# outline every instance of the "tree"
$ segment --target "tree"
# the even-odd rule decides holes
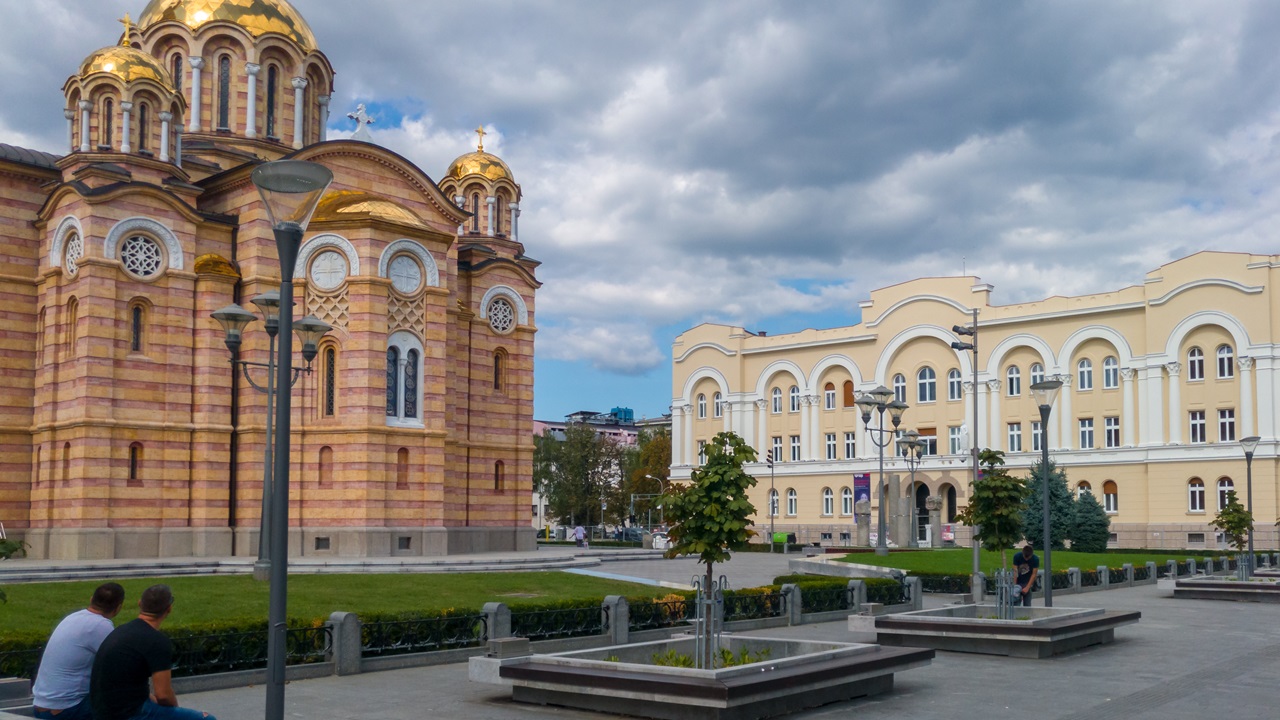
[[[1066,473],[1051,460],[1048,466],[1050,501],[1050,539],[1052,549],[1061,550],[1065,548],[1065,541],[1073,537],[1075,514],[1074,502],[1067,486]],[[1043,538],[1043,483],[1044,473],[1041,462],[1037,461],[1032,467],[1030,476],[1027,480],[1028,491],[1022,516],[1023,536],[1032,542],[1041,542]]]
[[[1006,550],[1023,537],[1022,511],[1028,490],[1023,479],[1012,476],[1004,467],[1004,457],[1002,452],[987,448],[981,451],[979,458],[982,468],[982,475],[976,483],[971,483],[971,496],[968,505],[957,517],[970,527],[981,526],[976,535],[977,540],[988,548],[1000,548],[1002,569],[1007,569]]]
[[[1248,536],[1252,529],[1254,520],[1252,514],[1240,503],[1234,490],[1227,490],[1227,503],[1218,513],[1213,521],[1209,525],[1227,534],[1230,538],[1230,544],[1239,553],[1244,553],[1247,547]]]
[[[743,464],[756,461],[756,451],[733,432],[720,432],[706,446],[707,458],[706,463],[692,472],[688,486],[671,489],[659,500],[671,525],[669,534],[672,544],[664,555],[668,558],[695,554],[706,568],[704,587],[709,593],[712,587],[714,563],[728,561],[732,551],[743,547],[755,533],[750,526],[755,509],[748,497],[748,490],[756,484],[756,479],[743,470]],[[711,642],[706,637],[703,668],[711,668]],[[709,633],[712,627],[704,622],[699,631]]]
[[[667,428],[643,429],[638,437],[637,446],[624,465],[623,482],[623,499],[627,504],[627,513],[634,512],[638,520],[649,515],[650,511],[657,508],[657,496],[665,491],[671,464],[671,437]],[[631,494],[656,496],[637,498],[632,509]]]
[[[534,484],[548,499],[548,513],[562,523],[590,523],[592,517],[603,520],[599,509],[602,503],[615,488],[621,452],[617,443],[610,438],[597,434],[593,427],[585,423],[571,423],[565,428],[563,440],[550,430],[535,438],[534,465]]]
[[[1072,551],[1091,553],[1100,553],[1105,552],[1109,538],[1109,530],[1110,520],[1101,504],[1091,492],[1082,492],[1075,503],[1075,522],[1072,537]]]

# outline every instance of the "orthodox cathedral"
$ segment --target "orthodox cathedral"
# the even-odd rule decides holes
[[[296,274],[295,318],[311,315],[332,326],[310,364],[282,337],[283,357],[298,366],[293,392],[290,492],[290,552],[295,555],[405,556],[532,548],[531,493],[535,270],[518,239],[520,188],[505,162],[479,148],[454,160],[438,181],[398,154],[368,142],[326,139],[335,72],[306,22],[286,0],[151,0],[116,44],[90,53],[65,83],[66,147],[61,156],[0,144],[0,519],[9,537],[27,540],[32,557],[64,559],[256,555],[268,432],[265,366],[270,338],[261,322],[249,326],[234,356],[211,313],[234,303],[253,310],[253,299],[278,288],[280,272],[271,226],[249,174],[261,163],[285,158],[321,163],[336,176],[303,237]]]

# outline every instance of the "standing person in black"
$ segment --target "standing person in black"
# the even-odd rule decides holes
[[[1020,554],[1014,556],[1015,568],[1017,572],[1016,580],[1021,592],[1021,601],[1023,606],[1031,607],[1032,592],[1040,563],[1039,558],[1035,555],[1032,544],[1026,544]]]
[[[170,588],[163,584],[152,586],[144,591],[139,601],[139,618],[118,627],[108,635],[98,650],[91,672],[89,696],[95,720],[217,720],[207,713],[179,707],[171,682],[173,646],[168,637],[159,632],[159,627],[169,614],[174,601]]]

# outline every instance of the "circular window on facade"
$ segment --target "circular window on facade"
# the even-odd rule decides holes
[[[324,290],[332,290],[340,286],[347,277],[347,266],[345,257],[340,253],[333,251],[326,251],[319,254],[312,263],[310,273],[311,282],[318,288]]]
[[[516,315],[513,307],[507,299],[499,297],[491,301],[487,313],[490,326],[497,333],[506,334],[513,330],[516,324]]]
[[[120,250],[120,257],[126,272],[141,279],[153,279],[159,275],[164,266],[165,258],[164,253],[159,243],[151,237],[140,235],[136,235],[127,238],[122,244]]]
[[[67,237],[64,252],[63,265],[65,270],[68,275],[73,276],[77,273],[79,260],[83,257],[83,252],[84,248],[82,239],[78,233],[73,233]]]
[[[401,254],[393,258],[388,267],[388,275],[394,288],[399,292],[407,295],[415,292],[420,288],[422,281],[422,269],[416,260],[409,256]]]

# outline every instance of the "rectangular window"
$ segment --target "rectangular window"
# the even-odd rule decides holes
[[[1118,495],[1115,493],[1104,493],[1104,510],[1106,513],[1113,514],[1118,513]]]
[[[952,426],[948,428],[949,448],[949,454],[956,455],[963,453],[962,442],[962,428],[959,426]]]
[[[834,388],[829,388],[824,391],[824,404],[825,410],[834,410],[836,407],[836,392]]]
[[[783,453],[782,455],[783,448],[782,439],[779,435],[772,438],[773,451],[772,449],[772,457],[775,462],[782,462]]]
[[[1022,427],[1021,423],[1009,423],[1007,435],[1008,441],[1007,452],[1022,452]]]
[[[827,460],[837,460],[837,448],[836,433],[828,433],[825,435],[826,457]]]
[[[1092,418],[1081,418],[1079,421],[1079,449],[1093,449],[1094,445],[1094,422]]]
[[[1203,545],[1205,542],[1205,533],[1187,533],[1187,543],[1192,544]]]
[[[706,463],[706,440],[698,440],[698,461],[701,466]]]
[[[1190,443],[1203,443],[1207,442],[1206,431],[1206,422],[1205,411],[1201,410],[1189,412],[1190,424]]]
[[[790,436],[791,458],[791,462],[799,462],[801,458],[800,443],[800,436],[796,435]]]
[[[936,435],[926,435],[922,433],[918,439],[923,443],[921,450],[921,456],[937,456],[938,452],[937,439]]]
[[[1219,443],[1232,442],[1236,441],[1235,420],[1235,414],[1234,409],[1220,409],[1218,412],[1218,439]]]
[[[1042,452],[1043,432],[1041,421],[1031,421],[1032,452]]]
[[[852,432],[846,432],[844,435],[844,447],[845,459],[854,459],[856,456],[856,434]]]
[[[1104,439],[1106,448],[1119,448],[1121,445],[1121,439],[1120,422],[1118,417],[1106,417],[1104,420]]]

